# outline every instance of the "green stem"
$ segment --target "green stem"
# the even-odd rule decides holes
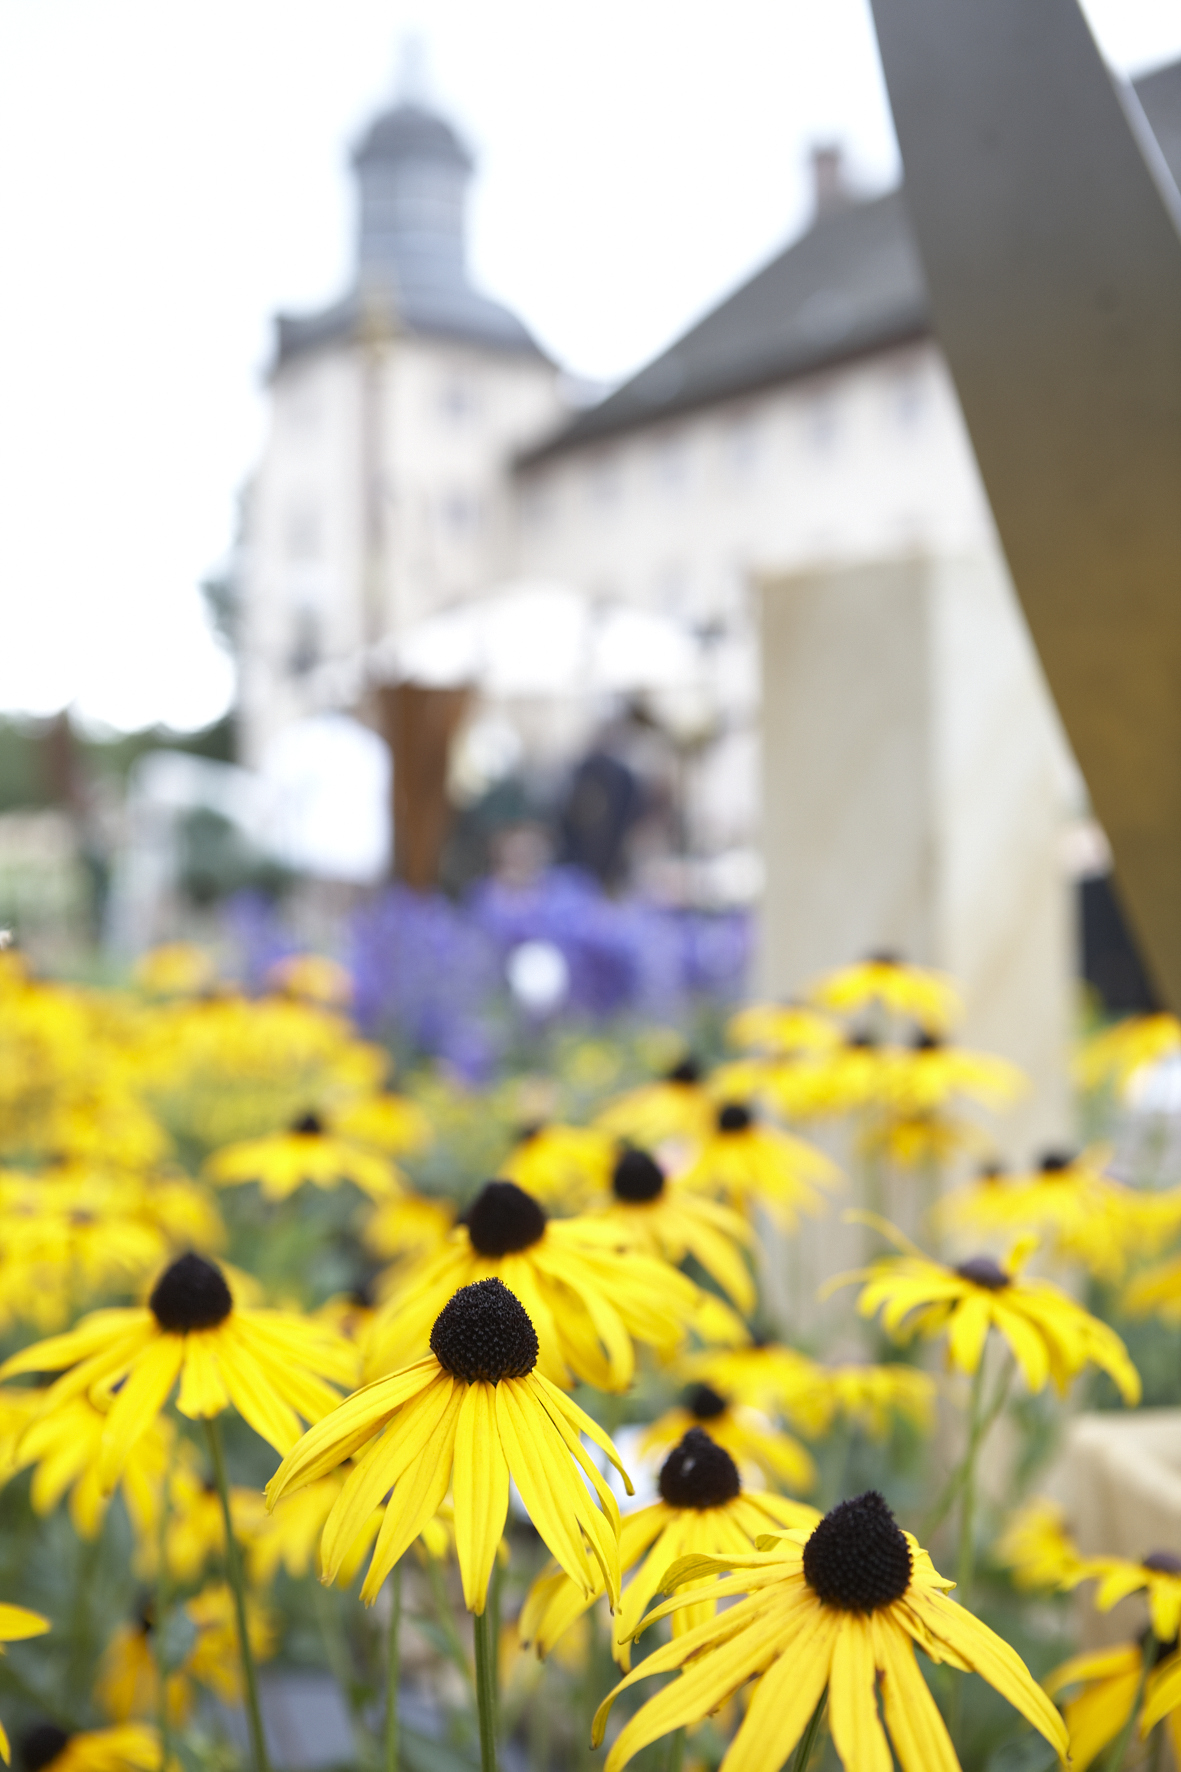
[[[387,1663],[385,1727],[385,1772],[397,1772],[398,1758],[398,1697],[400,1674],[399,1645],[402,1593],[401,1561],[395,1564],[390,1577],[390,1614],[387,1630]]]
[[[496,1739],[497,1717],[497,1645],[492,1628],[492,1608],[486,1601],[484,1611],[474,1617],[476,1692],[480,1740],[481,1772],[497,1772],[497,1748]]]
[[[1112,1772],[1121,1772],[1131,1741],[1141,1706],[1147,1679],[1158,1657],[1160,1646],[1155,1637],[1150,1635],[1147,1639],[1143,1653],[1141,1671],[1134,1699],[1126,1721],[1112,1749],[1107,1762]]]
[[[451,1659],[474,1695],[474,1686],[471,1665],[456,1624],[454,1614],[447,1594],[440,1563],[428,1554],[426,1561],[427,1572],[435,1607],[436,1620],[445,1638]]]
[[[947,1517],[969,1475],[969,1459],[966,1454],[953,1472],[934,1507],[924,1522],[920,1534],[921,1542],[928,1547],[935,1532]],[[978,1443],[983,1442],[1006,1403],[1015,1368],[1010,1360],[987,1408],[981,1418]]]
[[[685,1742],[685,1730],[683,1726],[674,1731],[670,1739],[668,1762],[668,1772],[682,1772]]]
[[[974,1538],[976,1494],[977,1461],[983,1426],[984,1358],[982,1354],[971,1384],[968,1423],[968,1439],[964,1462],[957,1561],[956,1600],[967,1608],[974,1571]]]
[[[819,1732],[827,1699],[827,1687],[814,1710],[796,1752],[792,1772],[807,1772]]]
[[[255,1772],[270,1772],[260,1706],[256,1671],[249,1641],[244,1577],[239,1547],[234,1534],[224,1454],[218,1417],[207,1417],[205,1423],[210,1457],[223,1514],[226,1543],[226,1567],[229,1583],[234,1597],[245,1694],[245,1705],[255,1768]]]
[[[170,1490],[175,1444],[174,1440],[168,1455],[161,1490],[158,1534],[155,1609],[155,1650],[159,1691],[158,1723],[161,1737],[161,1764],[168,1767],[172,1756],[170,1722],[168,1711],[168,1682],[169,1672],[164,1655],[165,1627],[169,1596],[167,1542],[170,1511]]]

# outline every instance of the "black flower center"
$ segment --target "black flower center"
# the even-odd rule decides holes
[[[815,1528],[804,1549],[803,1566],[806,1582],[824,1603],[848,1611],[870,1613],[902,1597],[909,1584],[913,1567],[910,1547],[882,1496],[874,1490],[836,1505]]]
[[[469,1383],[484,1381],[496,1384],[502,1379],[525,1376],[534,1369],[539,1351],[537,1336],[529,1316],[515,1295],[498,1278],[490,1278],[465,1286],[454,1295],[436,1319],[430,1338],[431,1349],[445,1370]]]
[[[315,1112],[307,1112],[295,1120],[290,1127],[290,1131],[295,1134],[310,1136],[321,1136],[324,1131],[323,1121]]]
[[[881,967],[896,968],[902,965],[902,958],[896,950],[884,949],[870,952],[866,957],[867,963]]]
[[[851,1034],[845,1041],[847,1049],[858,1050],[876,1050],[880,1043],[877,1037],[871,1032],[863,1030]]]
[[[1153,1573],[1176,1575],[1181,1574],[1181,1556],[1169,1551],[1155,1551],[1143,1559],[1142,1566]]]
[[[940,1037],[927,1031],[919,1031],[912,1040],[912,1049],[916,1051],[933,1051],[945,1049],[946,1042]]]
[[[616,1198],[629,1203],[647,1202],[656,1199],[664,1189],[665,1177],[659,1164],[645,1151],[630,1147],[622,1152],[614,1167],[612,1185]]]
[[[544,1210],[532,1196],[510,1181],[494,1180],[487,1183],[468,1209],[466,1223],[472,1245],[476,1252],[486,1257],[499,1257],[525,1250],[539,1241],[545,1232],[546,1218]]]
[[[704,1510],[721,1506],[737,1497],[741,1488],[739,1472],[731,1456],[701,1429],[695,1427],[688,1430],[666,1460],[660,1472],[658,1487],[662,1499],[672,1507]]]
[[[700,1383],[687,1387],[684,1396],[684,1407],[699,1421],[713,1420],[725,1412],[727,1405],[726,1399],[708,1384]]]
[[[1012,1282],[1011,1277],[991,1256],[979,1255],[968,1259],[954,1270],[960,1278],[991,1291],[1005,1290]]]
[[[666,1073],[665,1080],[673,1084],[695,1085],[701,1080],[701,1068],[699,1062],[691,1056],[687,1056]]]
[[[750,1109],[743,1103],[731,1102],[723,1105],[717,1113],[717,1130],[722,1133],[735,1133],[745,1131],[752,1123],[752,1115]]]
[[[158,1280],[149,1300],[149,1305],[160,1327],[166,1331],[178,1333],[215,1327],[227,1318],[232,1308],[232,1297],[222,1271],[215,1265],[192,1252],[177,1259]]]
[[[68,1744],[70,1736],[55,1724],[43,1723],[33,1727],[22,1736],[19,1746],[19,1756],[24,1772],[40,1772],[60,1756]]]
[[[1057,1150],[1050,1150],[1043,1154],[1039,1163],[1039,1169],[1042,1174],[1057,1174],[1070,1168],[1073,1162],[1073,1155],[1067,1151]]]

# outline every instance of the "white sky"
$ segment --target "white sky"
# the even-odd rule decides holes
[[[0,306],[0,708],[48,711],[72,701],[86,717],[128,727],[159,719],[191,727],[224,711],[230,670],[206,631],[196,586],[229,545],[236,492],[260,449],[265,415],[261,384],[274,309],[314,307],[342,292],[351,261],[353,219],[347,148],[391,90],[400,39],[412,31],[425,41],[434,92],[479,154],[469,225],[475,278],[515,308],[557,358],[583,374],[615,379],[638,366],[781,244],[805,219],[804,159],[811,141],[841,138],[867,187],[895,179],[897,158],[866,0],[595,0],[167,0],[0,0],[0,240],[6,269]],[[1111,62],[1130,72],[1181,53],[1181,10],[1174,0],[1088,0],[1086,10]]]

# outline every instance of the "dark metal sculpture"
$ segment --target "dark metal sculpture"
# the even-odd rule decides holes
[[[1058,707],[1114,852],[1118,886],[1159,988],[1172,1007],[1181,1010],[1181,199],[1131,92],[1122,90],[1107,69],[1074,0],[872,0],[880,48],[905,167],[907,201],[923,258],[938,336],[951,367],[1008,562]]]

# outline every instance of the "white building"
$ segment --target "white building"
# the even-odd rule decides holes
[[[270,390],[270,430],[264,456],[248,493],[242,563],[242,726],[245,760],[256,764],[281,728],[312,711],[357,704],[365,688],[363,661],[368,647],[434,611],[472,596],[507,571],[516,551],[514,497],[508,467],[516,451],[559,421],[558,372],[512,314],[471,287],[464,263],[464,202],[473,162],[449,124],[417,103],[401,103],[376,119],[353,155],[360,203],[355,284],[343,300],[319,315],[279,318]]]
[[[635,605],[688,624],[700,639],[707,701],[690,777],[691,844],[706,857],[760,848],[767,861],[765,983],[783,991],[865,949],[890,947],[952,970],[967,983],[970,1035],[1023,1063],[1040,1085],[1022,1140],[1062,1135],[1073,935],[1061,831],[1080,789],[1010,583],[952,382],[932,334],[922,271],[901,190],[861,202],[845,191],[833,151],[816,154],[816,217],[801,237],[648,366],[598,405],[562,421],[556,373],[513,318],[471,292],[463,273],[462,190],[471,166],[447,124],[407,105],[379,118],[356,156],[362,202],[356,290],[327,315],[280,323],[271,441],[252,497],[247,539],[244,722],[250,755],[301,710],[358,698],[363,647],[508,577],[562,581],[601,607]],[[1138,95],[1171,166],[1181,174],[1181,62],[1139,81]],[[592,704],[552,725],[568,748],[586,737],[599,710]]]

